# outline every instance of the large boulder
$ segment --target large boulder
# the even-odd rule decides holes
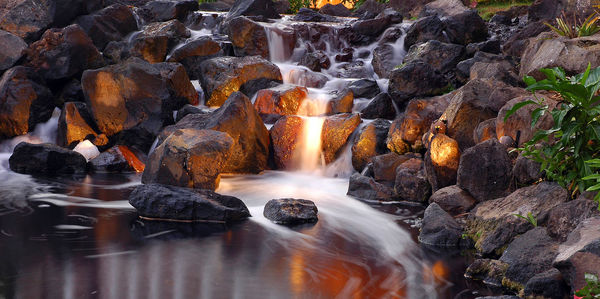
[[[190,128],[175,131],[152,152],[142,177],[142,183],[154,183],[201,189],[207,189],[214,190],[219,186],[220,174],[231,154],[234,141],[227,133],[210,130],[199,130]]]
[[[557,299],[567,298],[569,290],[559,270],[555,268],[550,268],[549,270],[535,275],[528,280],[524,287],[523,292],[526,297],[538,297]]]
[[[431,40],[424,43],[412,45],[404,58],[404,63],[409,63],[413,61],[422,61],[432,66],[437,72],[446,73],[453,70],[459,62],[463,60],[465,56],[465,47],[460,45],[445,43],[435,40]]]
[[[309,8],[301,7],[293,18],[294,21],[307,22],[335,22],[336,18],[330,15],[328,15],[322,14],[313,10]]]
[[[192,0],[179,0],[175,1],[161,0],[157,0],[153,1],[150,1],[140,8],[140,15],[142,15],[147,22],[162,22],[175,19],[182,21],[184,21],[191,12],[198,10],[199,6],[198,1]]]
[[[384,183],[389,183],[389,185],[393,185],[396,179],[397,171],[398,167],[412,158],[412,155],[400,155],[393,153],[389,153],[381,155],[371,158],[373,171],[373,176],[376,181]]]
[[[257,94],[254,105],[258,113],[265,119],[272,117],[275,118],[286,115],[297,115],[302,103],[308,94],[308,90],[304,87],[288,84],[284,84],[272,88],[260,90]]]
[[[433,192],[434,192],[444,187],[456,184],[457,174],[461,153],[457,141],[443,134],[436,134],[431,141],[430,145],[425,155],[425,171]]]
[[[486,200],[498,198],[507,195],[509,186],[511,180],[512,164],[507,152],[507,148],[495,139],[489,139],[470,148],[463,152],[461,157],[457,175],[457,185],[461,188],[467,191],[476,199],[481,202]]]
[[[271,0],[236,0],[234,3],[227,16],[228,19],[232,19],[239,16],[255,16],[273,19],[277,19],[282,17],[277,13],[277,9],[275,3]]]
[[[525,96],[517,97],[507,102],[499,111],[496,120],[496,135],[499,139],[503,136],[508,136],[517,142],[519,147],[521,147],[527,142],[532,139],[535,133],[539,130],[545,130],[549,129],[554,125],[554,121],[550,113],[546,113],[540,117],[534,127],[531,126],[532,118],[531,114],[538,106],[534,104],[524,106],[511,115],[505,120],[506,113],[517,104],[530,100],[536,101],[540,100],[552,110],[559,105],[557,102],[542,95],[537,95],[535,98],[531,96]]]
[[[429,202],[438,204],[441,208],[453,216],[459,215],[468,212],[476,205],[477,201],[467,192],[462,189],[456,185],[453,185],[442,188],[438,190],[429,198]]]
[[[373,50],[371,63],[374,71],[380,78],[389,78],[390,74],[394,69],[400,65],[402,61],[398,59],[393,46],[389,44],[384,44],[378,46]]]
[[[430,65],[421,61],[414,61],[392,71],[390,75],[389,88],[389,92],[395,102],[403,103],[408,100],[414,97],[434,96],[442,93],[447,88],[448,83],[444,76],[436,70]]]
[[[369,102],[365,108],[361,110],[361,117],[364,119],[375,119],[380,118],[390,120],[394,120],[397,116],[397,112],[394,104],[391,98],[388,93],[381,93],[378,95]]]
[[[206,106],[221,106],[229,96],[233,93],[244,89],[245,85],[260,82],[282,82],[282,76],[278,67],[270,62],[257,56],[251,56],[247,57],[219,57],[208,59],[201,63],[200,68],[202,76],[200,82],[205,93]]]
[[[45,32],[40,40],[31,44],[26,51],[26,61],[25,65],[35,68],[47,79],[53,80],[69,78],[87,69],[94,69],[103,66],[103,59],[101,55],[85,32],[77,25],[71,25],[61,29],[50,29]]]
[[[181,45],[172,51],[172,52],[167,58],[167,62],[179,62],[184,66],[188,73],[190,79],[195,80],[201,78],[202,74],[200,69],[200,65],[203,61],[214,57],[221,56],[224,54],[223,48],[221,47],[220,43],[207,36],[203,36],[196,39],[186,41]]]
[[[293,224],[311,223],[319,221],[317,216],[318,210],[315,204],[310,200],[287,198],[275,199],[268,201],[264,208],[263,215],[268,219],[275,223],[280,224],[295,225]]]
[[[329,15],[343,17],[347,17],[351,15],[351,11],[347,8],[341,3],[334,5],[327,3],[319,9],[319,13]]]
[[[496,62],[477,62],[472,65],[470,71],[470,80],[479,79],[495,79],[497,80],[513,86],[519,86],[522,80],[518,76],[513,65],[509,61],[504,60]]]
[[[273,126],[270,131],[270,135],[273,149],[273,157],[275,164],[278,169],[292,169],[300,167],[296,165],[297,159],[297,147],[301,141],[305,120],[298,116],[286,116],[279,119]]]
[[[79,102],[67,102],[63,107],[58,121],[57,140],[57,144],[61,146],[68,147],[72,146],[84,140],[96,137],[99,133],[92,116],[91,115],[86,104]]]
[[[460,0],[437,0],[432,2],[431,2],[424,5],[420,13],[420,17],[429,16],[437,16],[442,17],[453,16],[458,15],[465,12],[469,10]]]
[[[534,161],[529,158],[524,156],[523,154],[519,154],[513,166],[512,175],[516,183],[520,185],[526,185],[534,183],[542,178],[541,164]]]
[[[354,81],[348,87],[352,92],[355,98],[372,98],[379,94],[381,91],[376,81],[369,79],[362,79]]]
[[[477,10],[468,10],[458,14],[444,18],[443,22],[445,27],[444,36],[447,36],[450,42],[455,44],[466,45],[473,43],[485,41],[488,36],[488,29],[487,24],[480,16]]]
[[[506,41],[502,47],[503,54],[516,57],[521,57],[531,41],[536,39],[530,39],[546,31],[550,31],[549,27],[544,25],[543,22],[531,22],[521,29],[514,32]]]
[[[9,165],[11,170],[18,173],[29,174],[84,174],[86,171],[87,163],[86,158],[79,153],[49,143],[41,144],[32,144],[21,141],[14,149],[13,153],[9,159]]]
[[[431,187],[425,174],[424,169],[423,160],[419,158],[411,158],[398,166],[396,169],[396,176],[394,186],[394,190],[399,197],[405,200],[414,202],[425,203],[431,195]]]
[[[228,35],[234,47],[234,51],[235,55],[241,57],[246,56],[259,55],[266,59],[270,58],[269,43],[266,32],[264,27],[258,23],[253,21],[245,17],[241,16],[233,19],[228,22]]]
[[[431,203],[426,209],[423,218],[423,222],[418,239],[423,244],[436,247],[457,247],[460,245],[462,238],[462,228],[454,219],[454,218],[444,211],[440,206],[435,203]]]
[[[179,20],[171,20],[171,21],[159,23],[152,23],[145,26],[139,33],[135,33],[129,38],[128,51],[128,55],[141,58],[151,63],[156,63],[165,61],[167,54],[184,40],[190,36],[190,32]]]
[[[51,91],[46,87],[44,82],[40,75],[34,69],[22,66],[18,66],[10,69],[5,72],[0,79],[0,138],[11,138],[15,136],[22,135],[33,130],[38,123],[46,122],[51,117],[54,107],[53,97]]]
[[[386,141],[390,125],[389,121],[381,119],[377,119],[365,125],[362,129],[352,145],[352,165],[356,171],[361,172],[373,157],[387,153]]]
[[[566,241],[569,234],[584,220],[596,216],[600,216],[600,211],[598,211],[598,203],[580,196],[577,200],[569,201],[558,205],[549,211],[546,227],[549,235],[561,242]]]
[[[344,113],[327,117],[323,124],[321,137],[322,141],[322,148],[324,160],[326,164],[333,162],[338,156],[351,135],[361,122],[361,117],[357,114]]]
[[[312,71],[319,72],[323,69],[328,69],[331,65],[331,61],[326,53],[322,51],[315,51],[305,55],[300,59],[299,64],[307,67]]]
[[[404,45],[407,50],[413,45],[418,43],[425,42],[432,40],[437,40],[443,42],[448,42],[448,38],[444,33],[445,27],[444,23],[436,16],[429,16],[418,20],[412,24],[407,33],[405,39],[405,43]]]
[[[129,203],[136,208],[139,214],[144,217],[157,220],[170,221],[196,221],[219,222],[230,222],[242,220],[250,216],[248,209],[240,199],[230,196],[221,195],[209,190],[194,190],[186,188],[156,184],[149,184],[147,185],[141,185],[135,188],[129,197]]]
[[[230,157],[222,170],[225,173],[257,173],[266,169],[268,165],[269,150],[270,144],[269,133],[260,117],[254,108],[251,102],[246,96],[239,92],[235,92],[229,98],[220,108],[209,114],[189,114],[176,124],[165,128],[161,133],[159,137],[159,145],[163,141],[176,130],[189,128],[221,131],[228,134],[234,140],[233,149]]]
[[[23,39],[11,33],[6,31],[0,30],[0,73],[9,68],[13,66],[23,55],[28,46]]]
[[[375,179],[367,176],[362,175],[358,173],[354,173],[349,180],[349,185],[347,195],[360,199],[365,200],[379,200],[383,201],[396,200],[397,198],[396,194],[392,187],[386,185],[375,181]]]
[[[102,50],[111,41],[120,41],[131,32],[138,29],[137,22],[131,9],[124,5],[118,4],[114,4],[92,14],[78,17],[75,22],[80,25],[82,29],[86,32],[98,49]]]

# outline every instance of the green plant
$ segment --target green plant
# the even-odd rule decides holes
[[[537,219],[533,216],[531,212],[528,212],[526,217],[520,214],[512,214],[515,216],[523,219],[527,221],[535,227],[537,227]]]
[[[586,284],[583,288],[578,291],[575,292],[575,295],[582,298],[583,299],[591,299],[600,298],[600,283],[597,275],[592,274],[588,273],[585,273],[584,277],[585,277]]]
[[[571,38],[581,37],[585,36],[589,36],[594,34],[600,31],[600,27],[598,23],[600,19],[600,15],[596,11],[589,16],[583,22],[579,22],[576,16],[574,15],[570,18],[566,16],[564,12],[561,17],[556,18],[556,26],[552,26],[552,25],[546,22],[544,24],[557,34]]]
[[[568,77],[561,68],[544,69],[540,70],[547,78],[538,82],[532,77],[526,76],[524,80],[528,90],[533,92],[536,101],[529,100],[515,105],[507,113],[504,119],[505,121],[517,110],[527,105],[533,104],[538,106],[532,113],[532,120],[531,124],[532,129],[541,117],[547,113],[551,115],[554,123],[551,129],[545,130],[538,130],[522,149],[524,155],[541,164],[541,168],[547,178],[557,182],[562,186],[568,189],[573,197],[581,191],[589,188],[594,182],[583,179],[593,174],[586,161],[596,158],[600,155],[600,108],[599,104],[600,98],[597,94],[600,89],[600,67],[592,70],[589,64],[587,70],[582,74]],[[535,96],[535,92],[541,90],[558,92],[562,98],[558,106],[553,109]]]
[[[290,8],[288,12],[291,13],[297,13],[300,8],[307,8],[311,6],[311,1],[309,0],[289,0]]]

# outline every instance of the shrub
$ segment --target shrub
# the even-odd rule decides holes
[[[597,25],[600,19],[600,15],[597,11],[593,13],[581,23],[574,14],[571,18],[567,17],[564,12],[561,17],[556,18],[556,27],[548,23],[543,23],[548,27],[557,34],[571,38],[581,37],[585,36],[589,36],[594,34],[600,31],[600,27]]]
[[[589,299],[600,298],[600,283],[597,275],[586,273],[585,274],[586,286],[584,287],[580,290],[576,292],[575,291],[575,295],[582,298],[583,299]]]
[[[311,0],[289,0],[290,6],[289,13],[297,13],[300,8],[307,8],[311,6]]]

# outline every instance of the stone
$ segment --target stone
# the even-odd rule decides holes
[[[347,17],[351,15],[351,11],[342,4],[341,3],[334,5],[327,3],[319,9],[319,13],[327,15],[342,17]]]
[[[129,147],[122,145],[116,145],[103,152],[95,158],[89,161],[92,170],[96,172],[108,172],[112,173],[117,172],[144,172],[145,165],[139,157],[141,154],[134,153]]]
[[[9,166],[11,170],[18,173],[38,175],[39,174],[84,174],[87,169],[87,162],[85,157],[78,153],[49,143],[39,144],[33,144],[25,142],[21,142],[15,148],[9,160]]]
[[[230,20],[228,23],[228,35],[234,47],[234,51],[235,55],[241,57],[246,56],[259,55],[268,60],[270,54],[267,34],[264,27],[258,23],[253,21],[245,17],[241,16]]]
[[[64,85],[60,91],[57,99],[55,99],[56,106],[61,107],[64,103],[71,102],[84,102],[85,100],[82,89],[81,82],[77,79],[71,79]]]
[[[396,195],[393,188],[380,183],[376,182],[374,178],[364,176],[358,173],[353,173],[349,180],[349,185],[347,195],[363,200],[371,200],[388,201],[397,199]]]
[[[85,32],[77,25],[71,25],[61,29],[50,29],[45,32],[39,41],[32,43],[26,51],[26,60],[25,65],[34,68],[41,73],[44,78],[51,80],[66,79],[78,74],[87,69],[95,69],[103,66],[104,62],[101,55]]]
[[[277,7],[272,0],[236,0],[233,4],[227,15],[227,19],[232,19],[239,16],[258,16],[271,19],[278,19],[282,17],[277,13]]]
[[[559,299],[567,297],[569,293],[569,289],[563,279],[562,275],[559,270],[552,268],[544,272],[537,274],[527,281],[523,291],[525,296],[530,297],[541,297],[546,298]]]
[[[473,132],[473,139],[475,144],[478,144],[484,141],[497,138],[496,135],[496,120],[495,118],[491,118],[482,122],[478,125],[477,126]]]
[[[396,169],[402,164],[412,158],[408,155],[400,155],[393,153],[389,153],[381,155],[370,158],[373,164],[374,177],[377,182],[385,182],[394,183],[396,179]]]
[[[202,76],[200,80],[205,96],[207,106],[221,106],[231,94],[244,88],[244,85],[260,80],[265,81],[282,83],[282,76],[278,67],[272,63],[266,60],[256,56],[250,56],[248,57],[218,57],[209,59],[202,62],[200,66],[200,72]]]
[[[353,109],[354,103],[354,95],[352,91],[348,89],[344,89],[342,90],[335,90],[329,93],[330,97],[327,103],[325,114],[328,115],[332,115],[340,113],[351,113]],[[322,111],[319,104],[315,105],[309,105],[303,106],[305,114],[310,115],[320,115]]]
[[[502,280],[509,265],[498,260],[490,259],[477,259],[466,269],[465,276],[466,278],[483,281],[486,285],[490,285],[496,287],[502,287]],[[489,299],[513,299],[513,296],[505,296],[511,298],[504,298],[504,296],[497,297],[493,297],[477,297],[480,299],[484,298]],[[515,299],[519,298],[520,297],[515,297]]]
[[[516,57],[521,57],[526,49],[527,49],[530,42],[530,38],[536,37],[543,32],[550,31],[550,29],[541,22],[531,22],[524,27],[524,28],[520,30],[516,30],[506,41],[502,47],[503,54]]]
[[[285,116],[276,121],[270,131],[270,135],[273,148],[273,159],[278,170],[279,169],[296,169],[300,167],[297,163],[297,147],[301,140],[303,132],[304,121],[301,117],[295,116]]]
[[[402,23],[402,15],[380,14],[370,19],[360,19],[352,23],[350,30],[349,40],[352,45],[368,45],[376,42],[381,35],[387,29],[394,23]]]
[[[466,48],[466,54],[469,56],[473,56],[475,53],[480,52],[484,52],[494,54],[499,54],[502,52],[501,47],[502,46],[500,40],[496,39],[491,39],[486,41],[468,44]]]
[[[250,216],[248,209],[242,201],[236,197],[221,195],[209,190],[202,190],[155,184],[148,184],[137,186],[129,196],[129,202],[138,212],[142,217],[155,220],[170,221],[194,221],[227,223],[228,222],[240,221]]]
[[[332,163],[336,159],[351,135],[361,122],[360,116],[357,114],[344,113],[342,114],[337,114],[326,118],[323,124],[321,137],[322,143],[322,151],[324,160],[326,164]]]
[[[378,118],[390,120],[394,120],[397,115],[396,109],[392,100],[388,93],[381,93],[374,98],[373,98],[365,108],[360,112],[363,119],[376,119]]]
[[[57,140],[57,144],[64,147],[70,147],[86,139],[93,139],[99,134],[93,119],[85,103],[77,102],[67,102],[63,107],[58,121]]]
[[[200,11],[211,11],[224,12],[228,12],[231,8],[231,4],[220,1],[216,1],[218,2],[206,2],[200,3],[199,8]]]
[[[427,202],[427,201],[431,194],[431,187],[424,173],[423,161],[421,159],[413,158],[398,166],[396,170],[396,176],[394,185],[394,189],[397,195],[404,200],[421,203]]]
[[[362,79],[354,81],[348,87],[352,92],[355,98],[372,98],[379,94],[381,91],[376,81],[368,79]]]
[[[141,15],[145,16],[146,21],[151,22],[163,22],[175,19],[181,21],[185,21],[186,18],[190,13],[199,9],[199,5],[198,1],[192,0],[180,0],[174,1],[156,0],[154,1],[150,1],[141,7]]]
[[[445,17],[450,16],[458,15],[465,12],[469,10],[462,1],[458,0],[437,0],[432,2],[431,2],[424,5],[420,13],[420,17],[431,16]]]
[[[444,35],[445,26],[443,22],[436,16],[429,16],[418,20],[412,24],[407,33],[405,39],[405,49],[409,50],[411,46],[419,43],[426,42],[432,40],[437,40],[441,42],[449,42],[445,34]]]
[[[312,71],[316,72],[320,72],[324,69],[329,69],[331,62],[328,56],[322,51],[318,51],[310,53],[305,55],[300,59],[299,64],[307,67]]]
[[[565,202],[558,205],[551,209],[548,213],[546,226],[549,235],[561,242],[566,241],[568,236],[582,221],[595,216],[600,216],[600,211],[598,211],[598,203],[594,201],[581,197],[576,200]]]
[[[19,37],[27,42],[31,42],[37,40],[40,36],[54,21],[54,14],[51,7],[54,1],[48,0],[41,1],[21,0],[15,0],[13,1],[4,1],[0,7],[0,29],[11,33]]]
[[[458,144],[455,140],[443,134],[436,134],[431,141],[431,143],[425,155],[425,170],[428,180],[432,187],[432,191],[435,192],[444,187],[456,184],[457,176],[461,154]]]
[[[309,70],[305,69],[292,69],[287,75],[287,79],[291,83],[309,88],[320,88],[324,87],[329,80],[327,76],[321,73],[313,72]]]
[[[390,74],[389,89],[389,93],[396,103],[403,103],[412,98],[417,97],[434,96],[442,93],[447,87],[448,83],[444,77],[430,65],[420,61],[415,61],[407,64],[398,69],[394,69]]]
[[[467,191],[479,202],[500,197],[507,195],[512,171],[512,164],[507,152],[507,148],[495,139],[489,139],[470,148],[463,152],[461,157],[457,175],[457,185],[461,188]]]
[[[390,125],[389,121],[382,119],[375,119],[374,121],[367,124],[362,128],[357,138],[355,139],[351,149],[352,153],[352,165],[356,171],[361,172],[373,157],[387,153],[386,141]]]
[[[119,41],[124,39],[129,33],[138,29],[137,22],[131,9],[124,5],[118,4],[114,4],[92,14],[78,17],[75,21],[87,34],[92,40],[95,46],[101,50],[111,41]]]
[[[175,122],[176,123],[183,119],[186,116],[190,114],[208,114],[212,111],[211,110],[206,108],[199,108],[199,107],[188,104],[187,104],[177,111],[177,114]]]
[[[492,54],[484,52],[479,51],[474,54],[473,57],[462,61],[457,64],[456,69],[456,79],[465,84],[470,80],[471,69],[474,64],[478,62],[482,62],[486,63],[493,62],[501,62],[507,60],[500,55]]]
[[[443,20],[445,34],[451,43],[462,45],[466,45],[472,43],[485,41],[488,37],[488,29],[487,24],[480,16],[476,10],[467,10],[467,11],[448,17]]]
[[[422,61],[432,66],[437,72],[446,73],[452,71],[460,61],[462,61],[466,57],[465,47],[460,45],[445,43],[435,40],[431,40],[426,42],[412,45],[404,58],[403,63],[407,64],[414,61]]]
[[[263,215],[268,219],[275,223],[280,224],[292,225],[306,223],[313,223],[318,221],[318,210],[315,204],[310,200],[287,198],[281,199],[273,199],[267,202],[264,208]]]
[[[4,72],[0,80],[0,138],[11,138],[15,136],[22,135],[34,130],[36,124],[42,123],[48,121],[52,115],[54,107],[53,95],[46,85],[43,79],[34,69],[21,66],[16,66]]]
[[[538,163],[526,157],[521,154],[520,153],[516,160],[512,171],[512,175],[514,179],[518,185],[528,185],[533,183],[541,179],[542,177],[541,165]]]
[[[363,4],[354,11],[353,16],[356,17],[361,17],[366,15],[371,16],[373,16],[370,18],[373,18],[380,13],[385,9],[386,5],[375,0],[366,0]]]
[[[337,20],[334,16],[322,14],[313,10],[309,8],[301,7],[296,14],[292,19],[293,21],[308,22],[334,22]]]
[[[170,135],[177,130],[190,128],[202,130],[214,130],[226,133],[234,140],[232,153],[226,164],[222,170],[223,173],[258,173],[268,168],[268,158],[270,154],[270,146],[269,133],[260,117],[254,108],[250,100],[240,92],[234,92],[224,104],[218,109],[209,114],[190,114],[174,125],[164,128],[158,138],[160,144]]]
[[[439,205],[442,209],[448,213],[453,216],[464,214],[468,212],[476,205],[477,201],[467,192],[456,185],[452,185],[440,189],[435,192],[429,199],[429,203],[435,203]]]
[[[426,208],[423,218],[423,222],[418,239],[420,243],[431,246],[438,247],[458,247],[462,239],[462,230],[459,224],[447,213],[438,205],[436,203],[432,203]]]
[[[514,86],[519,86],[521,83],[521,78],[519,78],[513,66],[510,62],[505,60],[498,62],[477,62],[473,64],[470,70],[470,80],[479,79],[495,79],[503,82],[509,85]]]
[[[220,181],[220,175],[232,153],[234,141],[227,133],[211,130],[181,129],[174,132],[161,143],[150,155],[147,165],[142,176],[142,183],[147,184],[154,183],[192,188],[216,190]]]
[[[531,114],[538,106],[534,104],[524,106],[511,115],[508,119],[504,120],[508,111],[516,104],[530,100],[536,101],[540,100],[552,110],[554,107],[558,107],[558,102],[541,95],[537,95],[535,98],[531,96],[523,96],[514,98],[507,102],[499,111],[496,120],[496,134],[499,138],[503,136],[508,136],[517,142],[518,147],[522,147],[527,142],[532,139],[535,133],[539,130],[546,130],[552,128],[554,121],[550,113],[546,113],[538,119],[536,124],[532,129],[531,125],[532,119]]]
[[[12,67],[23,55],[28,46],[23,39],[11,33],[6,31],[0,30],[0,73]]]
[[[254,105],[257,111],[263,118],[274,115],[276,118],[286,115],[297,115],[302,104],[308,94],[308,90],[304,87],[286,84],[275,87],[258,91]]]
[[[128,53],[130,56],[139,57],[151,63],[156,63],[165,61],[168,53],[174,48],[178,46],[181,42],[190,37],[190,32],[178,19],[165,22],[157,22],[149,24],[143,27],[142,31],[136,34],[133,34],[129,40]]]
[[[201,63],[206,60],[214,57],[223,56],[224,52],[220,44],[207,36],[203,36],[196,39],[186,41],[181,46],[176,48],[167,58],[167,62],[179,62],[184,66],[191,80],[201,79],[202,75],[200,68]]]
[[[394,69],[400,65],[402,61],[397,58],[394,53],[395,52],[393,46],[389,44],[385,44],[377,46],[373,51],[371,63],[373,67],[374,72],[381,78],[389,78],[390,74]]]

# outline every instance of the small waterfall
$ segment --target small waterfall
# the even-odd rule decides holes
[[[280,31],[280,29],[274,26],[265,26],[265,31],[267,36],[269,49],[270,61],[274,63],[278,63],[286,61],[286,55],[284,47],[284,39]]]
[[[58,120],[61,110],[57,108],[53,112],[52,117],[45,123],[41,123],[36,125],[35,129],[31,132],[25,135],[18,136],[0,143],[0,153],[12,153],[15,146],[22,142],[35,143],[33,144],[46,143],[55,143],[57,134]]]

